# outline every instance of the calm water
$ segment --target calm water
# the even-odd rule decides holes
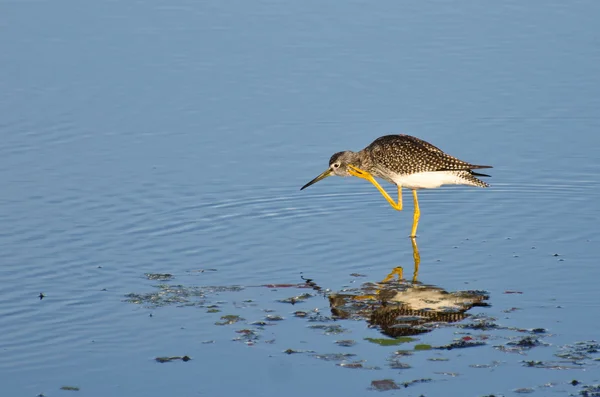
[[[599,246],[600,192],[600,102],[598,1],[507,1],[495,6],[481,2],[294,2],[257,1],[203,2],[185,0],[130,2],[0,1],[0,206],[2,263],[0,267],[0,387],[3,395],[22,396],[76,394],[88,396],[177,395],[365,395],[373,380],[391,379],[398,383],[427,378],[433,381],[386,393],[418,396],[512,394],[516,388],[531,388],[536,395],[567,395],[581,390],[565,382],[576,379],[586,385],[600,382],[598,354],[560,364],[571,369],[526,368],[523,361],[557,362],[564,346],[600,338]],[[452,291],[470,289],[488,292],[490,306],[469,311],[495,320],[506,331],[472,332],[488,342],[480,348],[420,352],[401,358],[410,368],[399,370],[388,363],[400,346],[381,346],[364,339],[384,337],[362,321],[340,320],[342,335],[311,328],[312,322],[292,316],[297,309],[330,315],[327,293],[381,280],[397,265],[411,273],[413,256],[409,238],[413,204],[405,191],[405,212],[394,212],[370,184],[358,179],[331,178],[300,192],[298,188],[324,170],[332,152],[358,149],[388,133],[412,133],[465,160],[493,165],[490,189],[450,187],[420,193],[422,214],[418,240],[421,258],[418,281]],[[157,293],[160,283],[196,289],[196,299],[156,306],[129,302],[128,294]],[[515,329],[546,328],[542,346],[511,354],[498,347],[519,336]],[[417,344],[444,345],[466,330],[444,327],[416,337]],[[312,290],[287,286],[303,282],[301,277],[312,278],[325,292],[294,306],[277,301]],[[350,352],[365,368],[346,368],[314,355]],[[192,361],[158,364],[154,357],[190,355]],[[216,326],[222,315],[238,315],[245,319],[235,324]],[[147,279],[148,273],[170,273],[174,279],[164,282]],[[251,323],[271,314],[285,319],[262,326]],[[259,337],[248,344],[243,329],[258,329]],[[357,341],[351,348],[334,344],[340,338]],[[80,392],[60,391],[61,386],[79,386]],[[286,355],[287,348],[306,352]]]

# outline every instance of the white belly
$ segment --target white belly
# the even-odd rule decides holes
[[[397,185],[412,189],[419,189],[436,188],[446,184],[464,184],[465,180],[456,174],[456,172],[436,171],[431,172],[422,172],[409,175],[396,176],[392,179]]]

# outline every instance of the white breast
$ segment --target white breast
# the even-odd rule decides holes
[[[393,177],[393,181],[400,186],[412,189],[419,189],[436,188],[446,184],[464,184],[465,180],[459,176],[456,172],[438,171],[433,171],[431,172],[423,172],[407,175]]]

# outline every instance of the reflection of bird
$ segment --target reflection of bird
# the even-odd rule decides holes
[[[487,293],[480,291],[470,291],[448,292],[436,286],[410,283],[393,283],[378,289],[376,295],[355,295],[348,291],[341,294],[330,294],[329,299],[331,311],[336,317],[343,318],[365,319],[372,326],[376,326],[385,334],[392,337],[414,335],[431,331],[431,327],[424,327],[424,325],[434,323],[452,323],[460,321],[468,317],[467,311],[475,306],[487,306]],[[365,289],[359,292],[371,292],[370,286]],[[369,296],[375,300],[366,300]]]
[[[372,311],[368,321],[371,325],[379,327],[384,334],[393,337],[411,335],[428,332],[432,329],[422,326],[428,323],[453,323],[463,320],[469,316],[466,312],[474,306],[488,306],[485,301],[489,297],[483,293],[475,291],[454,292],[450,293],[440,288],[433,286],[421,285],[417,286],[413,285],[404,291],[398,291],[387,304],[379,307]]]
[[[414,201],[414,216],[411,237],[415,237],[420,215],[417,194],[417,189],[436,188],[446,184],[455,184],[485,187],[490,186],[476,177],[479,176],[490,176],[472,171],[473,169],[492,168],[491,166],[470,164],[451,156],[429,143],[418,138],[407,135],[389,135],[378,138],[365,148],[358,152],[347,151],[335,153],[329,161],[329,168],[324,172],[302,187],[301,190],[331,175],[344,176],[353,176],[368,180],[377,188],[394,209],[399,211],[403,208],[401,190],[402,186],[412,189]],[[398,189],[398,200],[397,204],[373,177],[381,178],[396,185]]]
[[[452,323],[460,321],[468,317],[467,311],[475,306],[486,306],[487,294],[481,291],[470,291],[448,292],[437,286],[420,284],[417,280],[420,261],[420,255],[416,241],[413,237],[412,242],[414,265],[414,271],[411,283],[403,280],[403,267],[396,267],[381,283],[364,285],[355,293],[349,289],[342,293],[329,295],[330,308],[335,317],[344,318],[366,319],[372,326],[376,326],[385,334],[392,337],[414,335],[431,331],[431,327],[423,327],[429,323]],[[394,281],[396,275],[398,279]]]

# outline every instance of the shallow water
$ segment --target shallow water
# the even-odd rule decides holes
[[[600,382],[598,357],[592,344],[575,358],[576,343],[598,339],[600,296],[598,285],[600,170],[598,45],[600,2],[507,2],[495,7],[478,3],[326,2],[278,3],[270,1],[209,3],[153,0],[129,5],[114,2],[0,2],[0,160],[1,279],[0,320],[0,384],[7,395],[58,395],[62,386],[79,386],[81,395],[303,395],[308,394],[365,395],[374,381],[389,379],[402,389],[386,393],[409,395],[510,395],[520,388],[531,388],[535,395],[566,395]],[[324,170],[332,152],[361,149],[378,136],[391,133],[415,134],[463,160],[493,165],[490,189],[448,187],[419,193],[422,213],[417,242],[421,259],[417,281],[449,291],[484,290],[489,306],[471,308],[463,322],[443,325],[409,339],[392,340],[362,318],[341,319],[332,315],[328,296],[339,293],[358,294],[384,278],[393,268],[401,265],[410,286],[414,254],[408,236],[412,219],[411,197],[405,192],[405,212],[394,212],[370,184],[358,179],[329,178],[301,192],[298,188]],[[485,342],[469,349],[435,350],[456,340]],[[541,345],[510,350],[524,335],[538,338]],[[192,360],[157,363],[154,358],[188,355]],[[495,329],[460,328],[480,321],[495,323]],[[310,297],[293,305],[284,300],[304,294]],[[151,279],[159,272],[173,275],[165,280]],[[335,344],[338,340],[353,340],[351,347]]]

